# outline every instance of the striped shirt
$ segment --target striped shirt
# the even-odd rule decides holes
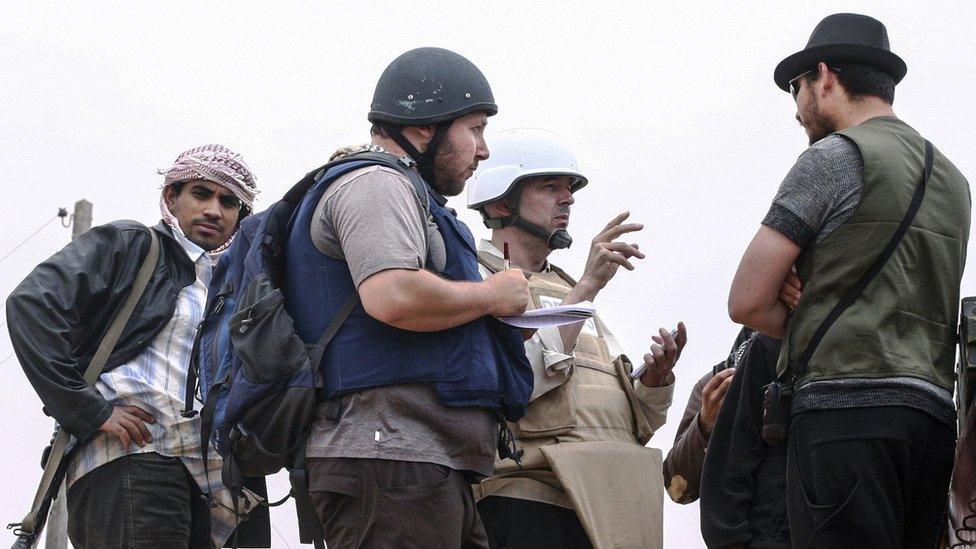
[[[234,530],[235,524],[229,492],[222,486],[220,472],[222,462],[217,452],[209,452],[205,467],[201,451],[199,414],[190,419],[182,416],[189,363],[197,327],[203,319],[214,260],[201,248],[186,238],[179,229],[171,231],[195,265],[197,277],[194,283],[183,288],[178,295],[175,310],[169,322],[142,353],[129,362],[101,374],[95,386],[110,404],[137,406],[147,411],[156,419],[155,423],[146,425],[153,439],[142,447],[132,441],[128,453],[117,437],[100,431],[76,453],[67,470],[67,486],[98,467],[129,454],[155,452],[164,456],[179,457],[203,493],[211,493],[218,505],[211,508],[211,538],[219,548]]]

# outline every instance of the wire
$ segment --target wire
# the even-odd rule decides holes
[[[4,363],[14,355],[15,353],[12,351],[2,359],[0,359],[0,364],[2,364]]]
[[[56,214],[28,236],[2,257],[0,257],[0,264],[9,257],[21,247],[25,244],[42,230],[53,221],[59,217]]]

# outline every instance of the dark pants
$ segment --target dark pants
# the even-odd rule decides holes
[[[788,499],[790,528],[794,548],[935,548],[942,527],[953,460],[955,433],[953,429],[919,410],[892,406],[865,408],[812,411],[794,415],[790,429],[788,455]]]
[[[406,547],[429,548],[488,548],[485,532],[475,506],[469,482],[457,471],[436,464],[373,459],[325,459],[309,458],[307,464],[310,497],[324,528],[326,543],[330,549]]]
[[[132,454],[115,460],[93,470],[74,483],[67,493],[68,535],[74,548],[148,548],[158,549],[211,548],[209,517],[209,509],[196,483],[186,470],[178,457],[168,457],[153,453]]]
[[[491,549],[559,549],[566,548],[583,549],[593,547],[575,511],[561,507],[533,501],[502,497],[492,496],[484,499],[478,503],[478,509],[484,523]]]

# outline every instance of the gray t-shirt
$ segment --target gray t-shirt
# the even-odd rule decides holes
[[[863,166],[859,149],[848,139],[836,133],[817,142],[802,153],[782,183],[762,224],[777,230],[803,249],[819,243],[849,218],[857,208],[863,184]]]
[[[863,186],[863,162],[859,149],[850,139],[837,134],[833,134],[814,144],[802,153],[782,183],[765,218],[762,223],[784,235],[804,250],[817,245],[852,216],[858,207]],[[793,404],[793,413],[818,409],[836,409],[873,406],[906,406],[923,411],[950,425],[954,425],[955,413],[951,393],[929,381],[906,377],[878,379],[848,379],[819,381],[805,385],[797,391]]]
[[[369,458],[433,463],[482,475],[491,475],[493,467],[498,426],[495,416],[486,409],[447,407],[440,403],[432,384],[412,383],[375,388],[347,395],[341,399],[337,418],[329,419],[332,411],[325,403],[318,408],[309,442],[307,456],[314,458]],[[389,269],[443,269],[446,263],[444,242],[432,218],[424,215],[421,201],[409,179],[389,168],[374,166],[354,171],[332,183],[317,206],[310,231],[315,247],[329,256],[346,261],[356,285],[375,273]]]

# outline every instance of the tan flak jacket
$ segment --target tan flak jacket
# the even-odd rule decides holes
[[[595,547],[663,547],[662,524],[663,486],[661,450],[644,446],[665,421],[674,386],[672,377],[663,388],[649,388],[630,380],[632,365],[598,315],[584,324],[573,353],[565,355],[558,328],[539,330],[526,344],[526,352],[534,371],[535,387],[527,414],[518,422],[509,425],[524,453],[521,470],[513,460],[496,460],[496,474],[474,486],[476,499],[498,496],[536,501],[575,510]],[[542,273],[528,273],[534,308],[558,305],[576,283],[561,270],[549,265]],[[503,268],[501,254],[490,242],[482,241],[478,256],[486,276]]]

